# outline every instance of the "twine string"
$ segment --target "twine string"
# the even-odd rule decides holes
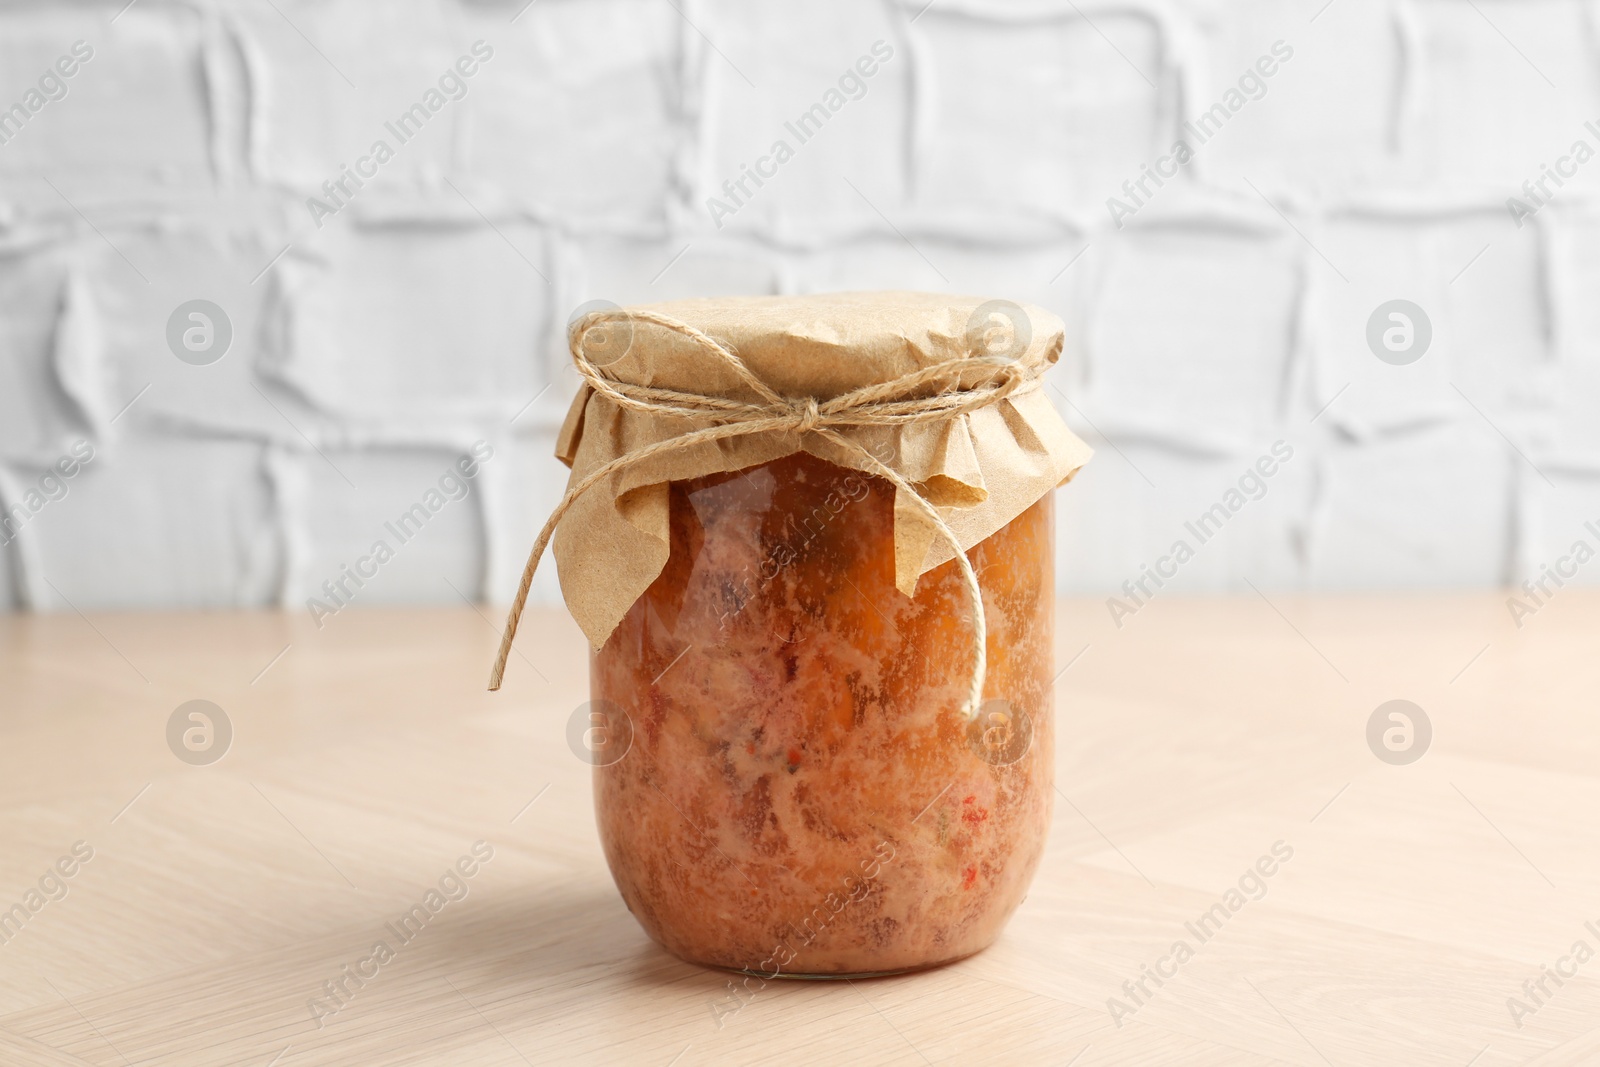
[[[964,713],[971,720],[979,714],[986,673],[986,621],[978,579],[954,531],[920,489],[861,445],[838,433],[837,427],[898,425],[947,420],[1037,387],[1039,370],[1013,362],[984,359],[958,359],[941,362],[886,382],[866,386],[826,401],[784,398],[752,372],[738,355],[693,326],[652,311],[615,309],[597,312],[579,321],[570,338],[574,364],[592,389],[625,409],[653,415],[707,421],[713,424],[644,446],[612,459],[571,486],[548,518],[533,544],[506,622],[488,687],[498,691],[537,567],[558,526],[573,504],[593,487],[624,470],[661,455],[718,440],[768,433],[814,433],[864,461],[868,470],[888,481],[919,506],[954,554],[970,602],[973,640],[973,665]],[[754,402],[633,384],[610,376],[584,354],[583,339],[590,328],[619,318],[633,324],[647,322],[677,332],[727,365],[760,400]]]

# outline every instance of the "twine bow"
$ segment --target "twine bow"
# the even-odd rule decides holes
[[[613,309],[589,314],[573,329],[570,345],[576,367],[592,389],[623,408],[655,415],[709,421],[712,425],[653,443],[613,459],[571,486],[544,525],[531,550],[504,628],[488,689],[498,691],[538,563],[566,512],[580,496],[616,473],[658,455],[715,440],[766,433],[814,433],[864,460],[868,470],[888,481],[921,507],[952,551],[970,599],[973,636],[973,669],[964,713],[970,720],[978,716],[986,673],[986,622],[978,580],[955,533],[919,488],[834,428],[849,426],[886,426],[951,419],[1037,386],[1040,370],[1014,361],[979,358],[946,361],[821,402],[812,397],[786,399],[757,377],[736,354],[693,326],[649,311]],[[673,330],[724,362],[760,400],[753,402],[639,385],[614,378],[587,357],[583,345],[584,334],[602,322],[618,320],[634,323],[649,323]]]

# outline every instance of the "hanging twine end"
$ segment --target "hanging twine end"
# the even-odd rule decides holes
[[[494,664],[489,678],[488,691],[493,692],[499,691],[512,647],[534,567],[537,563],[537,554],[530,559],[523,582],[516,601],[513,605],[502,632],[501,639]],[[542,551],[542,544],[536,547]]]

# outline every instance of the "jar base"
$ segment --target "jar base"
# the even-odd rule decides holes
[[[800,981],[845,981],[889,977],[912,973],[941,965],[934,964],[923,966],[915,966],[889,970],[850,972],[817,973],[779,972],[775,974],[754,970],[730,968],[716,968],[738,974],[769,980],[782,979]]]
[[[888,969],[853,971],[818,972],[780,971],[775,973],[749,968],[742,968],[680,957],[686,962],[707,968],[769,981],[780,979],[799,981],[845,981],[891,977],[924,972],[953,964],[977,954],[982,948],[961,955],[922,963],[916,963]]]

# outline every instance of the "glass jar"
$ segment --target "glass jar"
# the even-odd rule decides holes
[[[983,713],[971,723],[961,711],[972,671],[971,604],[953,560],[923,575],[911,599],[895,588],[894,488],[886,481],[799,452],[752,468],[670,484],[670,560],[591,660],[592,699],[626,712],[633,735],[625,756],[594,771],[597,815],[606,858],[626,904],[652,938],[685,961],[771,976],[852,977],[929,967],[971,955],[992,943],[1025,894],[1043,850],[1052,804],[1053,511],[1049,493],[967,553],[983,590],[989,660]]]

